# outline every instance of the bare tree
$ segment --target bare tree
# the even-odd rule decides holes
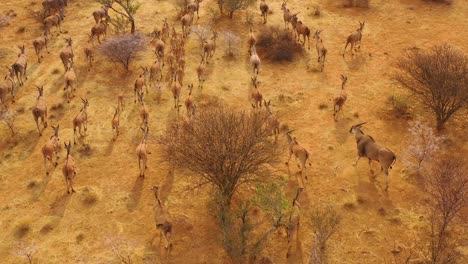
[[[230,57],[234,57],[239,51],[240,37],[236,34],[230,31],[227,31],[222,33],[222,37],[224,42],[226,55]]]
[[[426,263],[436,264],[441,263],[456,263],[458,256],[455,250],[456,246],[456,238],[449,232],[453,229],[453,225],[457,224],[456,218],[461,216],[461,211],[467,207],[468,199],[468,178],[466,162],[452,158],[447,158],[438,162],[427,176],[425,180],[427,184],[425,189],[430,197],[428,204],[430,210],[429,214],[430,234],[428,247],[422,254],[426,259]]]
[[[415,167],[418,172],[422,169],[426,162],[434,161],[434,159],[441,148],[441,146],[446,137],[442,136],[437,136],[434,132],[432,128],[419,121],[415,121],[410,123],[409,131],[410,135],[406,149],[406,156],[404,161],[408,167]]]
[[[269,132],[266,128],[268,120],[266,114],[239,112],[225,108],[210,107],[201,110],[190,120],[183,120],[176,126],[171,126],[160,139],[164,156],[180,168],[191,170],[201,177],[203,184],[212,184],[219,192],[225,203],[229,205],[232,197],[237,188],[244,184],[256,182],[269,171],[269,165],[273,164],[278,160],[279,150],[269,138]]]
[[[208,40],[211,35],[212,31],[212,29],[208,26],[197,25],[191,28],[191,32],[195,35],[195,37],[199,44],[201,49],[202,49],[204,45]]]
[[[5,109],[0,109],[0,122],[2,122],[7,125],[10,130],[12,134],[12,136],[15,136],[14,123],[16,115],[16,113],[13,109],[9,108],[3,108]]]
[[[402,85],[413,93],[421,100],[423,104],[434,112],[437,122],[437,130],[442,130],[446,122],[455,114],[460,110],[468,105],[468,58],[462,51],[447,44],[435,45],[431,50],[427,51],[412,50],[407,52],[404,56],[399,59],[397,66],[399,70],[394,78]]]
[[[98,51],[109,59],[113,62],[122,64],[126,70],[129,70],[129,66],[131,61],[136,55],[138,52],[143,51],[146,47],[146,43],[144,37],[140,35],[136,34],[134,35],[129,35],[115,36],[111,38],[106,41],[100,46]]]
[[[327,243],[330,238],[338,229],[342,218],[332,207],[327,207],[323,209],[318,209],[314,210],[311,214],[311,218],[314,230],[314,240],[313,251],[311,256],[310,263],[311,264],[325,263],[326,259],[326,255],[325,252]]]
[[[127,264],[131,264],[133,263],[135,247],[129,243],[121,237],[109,237],[108,239],[107,237],[105,242],[119,262],[120,263]]]
[[[32,264],[33,262],[33,257],[37,250],[36,246],[34,244],[21,241],[20,243],[19,241],[16,247],[15,254],[18,256],[23,257],[27,259],[29,264]]]
[[[135,21],[135,15],[139,8],[140,8],[141,4],[135,0],[95,0],[99,3],[109,6],[112,10],[118,14],[127,18],[131,25],[131,34],[135,34],[136,30]],[[121,8],[123,11],[116,9],[113,5],[114,3],[118,4]]]

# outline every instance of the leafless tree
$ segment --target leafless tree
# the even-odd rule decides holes
[[[27,259],[29,264],[32,264],[33,262],[33,257],[36,252],[37,252],[37,248],[34,244],[21,241],[20,243],[19,241],[16,247],[15,254],[18,256],[23,257]]]
[[[224,42],[225,49],[226,55],[230,57],[234,57],[239,51],[240,37],[236,34],[230,31],[226,31],[221,34]]]
[[[135,34],[136,30],[135,21],[135,15],[141,5],[138,1],[134,0],[95,0],[99,3],[109,6],[112,10],[118,14],[127,18],[131,25],[131,34]],[[119,6],[121,10],[118,10],[120,9],[114,7],[113,3],[115,3]]]
[[[136,56],[136,54],[146,48],[146,43],[144,37],[135,33],[134,35],[129,35],[115,36],[107,40],[100,46],[98,50],[101,54],[105,56],[113,62],[122,64],[128,71],[131,60]]]
[[[397,65],[398,71],[395,76],[396,81],[416,95],[424,105],[433,111],[436,117],[437,123],[437,130],[442,130],[445,124],[454,115],[462,109],[467,107],[468,103],[468,56],[458,49],[446,44],[433,46],[429,51],[410,50],[403,56],[399,60]]]
[[[196,25],[191,28],[191,31],[194,35],[201,48],[203,48],[203,45],[207,42],[211,35],[212,29],[208,26]]]
[[[314,241],[313,250],[310,261],[310,264],[314,264],[325,263],[326,257],[325,251],[328,241],[332,235],[336,233],[340,225],[342,218],[334,209],[330,207],[326,207],[326,208],[314,210],[311,214],[311,218],[314,230]]]
[[[160,139],[164,156],[180,168],[191,170],[201,177],[203,184],[209,183],[213,185],[224,199],[226,204],[230,204],[232,196],[239,186],[257,181],[269,171],[268,167],[278,161],[279,149],[269,138],[270,132],[266,129],[268,118],[266,114],[239,112],[226,108],[208,107],[199,111],[191,120],[181,120],[177,126],[171,126]]]
[[[135,247],[127,242],[124,238],[120,237],[108,237],[110,238],[106,238],[106,243],[108,247],[112,250],[112,252],[119,262],[119,263],[126,264],[131,264],[133,263]]]
[[[2,122],[7,125],[10,130],[12,134],[12,136],[15,136],[14,123],[16,115],[16,113],[13,109],[9,108],[4,108],[0,109],[0,122]]]
[[[455,249],[456,239],[450,232],[457,223],[456,218],[461,217],[461,211],[467,207],[468,201],[468,177],[466,161],[456,159],[452,157],[440,160],[427,175],[425,180],[426,184],[425,189],[431,198],[428,201],[430,230],[429,245],[422,254],[426,258],[425,262],[429,264],[450,263],[457,263],[458,255]]]

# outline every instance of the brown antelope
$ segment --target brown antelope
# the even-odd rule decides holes
[[[287,28],[288,30],[288,23],[292,23],[291,22],[292,17],[300,13],[292,14],[290,10],[286,7],[288,0],[285,1],[283,1],[281,8],[281,9],[283,12],[283,18],[286,30]],[[294,26],[293,29],[294,31]]]
[[[205,59],[203,55],[201,55],[201,59],[200,63],[196,69],[199,82],[199,88],[203,88],[203,85],[205,81],[206,63]]]
[[[39,136],[42,136],[42,133],[39,127],[39,118],[41,118],[41,121],[45,129],[46,127],[47,129],[47,104],[46,100],[43,95],[43,90],[44,92],[43,86],[39,87],[40,86],[36,86],[37,90],[38,88],[39,95],[36,100],[36,104],[33,108],[32,113],[35,120],[36,124],[39,134]]]
[[[170,27],[168,21],[167,23],[167,18],[165,18],[161,21],[163,21],[163,26],[161,30],[161,36],[164,40],[165,39],[169,38],[170,32]]]
[[[69,143],[64,142],[64,145],[66,149],[67,153],[65,161],[62,170],[65,180],[68,194],[74,193],[75,191],[73,187],[73,180],[76,175],[75,166],[75,161],[72,155],[70,154],[71,150],[71,141],[69,141]]]
[[[210,41],[208,42],[205,41],[203,47],[203,52],[205,57],[205,61],[208,62],[208,58],[212,58],[216,50],[216,49],[217,32],[214,30],[213,30],[212,29],[213,35]]]
[[[103,20],[99,21],[95,26],[92,27],[91,31],[91,35],[89,41],[93,42],[95,36],[97,39],[99,44],[101,44],[101,43],[100,39],[101,35],[107,36],[107,28],[108,26],[107,21]]]
[[[143,93],[139,93],[138,96],[139,101],[141,105],[139,111],[140,117],[142,121],[140,125],[140,128],[143,128],[148,126],[149,122],[149,110],[144,101],[144,95]]]
[[[298,20],[297,15],[294,15],[291,19],[291,23],[295,26],[293,27],[296,32],[297,41],[303,45],[305,45],[306,39],[307,36],[308,45],[308,49],[310,49],[310,35],[311,31],[310,30],[307,26],[302,23],[302,21]],[[304,37],[302,44],[300,39],[301,35]]]
[[[195,13],[196,11],[197,15],[197,21],[199,18],[199,12],[200,2],[202,2],[202,0],[193,0],[193,2],[188,4],[187,9],[188,10],[190,10]]]
[[[6,96],[9,92],[11,95],[13,104],[15,102],[14,95],[14,91],[16,84],[14,78],[14,73],[13,69],[6,66],[4,66],[8,69],[9,73],[9,74],[5,76],[4,80],[0,84],[0,101],[6,109]]]
[[[360,50],[362,37],[362,33],[365,25],[365,21],[361,23],[359,20],[360,27],[354,32],[350,34],[347,38],[346,43],[343,54],[343,58],[345,55],[346,49],[349,43],[351,46],[351,54],[354,55],[353,51],[356,44],[358,46],[355,51]]]
[[[140,178],[145,176],[145,172],[147,168],[147,162],[148,154],[152,153],[148,151],[147,146],[147,140],[148,136],[149,128],[147,125],[145,128],[141,128],[141,129],[144,133],[144,135],[141,141],[137,147],[136,150],[139,168],[139,174]]]
[[[257,42],[257,38],[254,32],[253,31],[252,27],[250,27],[249,30],[249,37],[248,41],[249,47],[249,52],[251,52],[252,47],[254,47],[255,46]]]
[[[250,64],[252,65],[253,69],[253,73],[256,75],[258,75],[260,70],[261,62],[261,61],[256,51],[256,48],[254,44],[251,49]]]
[[[143,73],[139,75],[139,77],[135,80],[134,87],[134,93],[135,97],[134,100],[135,104],[137,100],[137,96],[141,93],[143,93],[143,89],[145,86],[146,90],[146,93],[148,93],[148,90],[146,80],[149,71],[147,67],[141,67],[143,71]]]
[[[59,124],[57,127],[51,126],[54,130],[54,135],[50,137],[50,139],[46,142],[42,148],[42,152],[46,174],[48,176],[49,172],[47,168],[47,160],[49,160],[55,168],[58,164],[60,146],[59,131]],[[55,162],[52,161],[52,159],[55,154]]]
[[[288,170],[289,168],[289,162],[291,158],[292,155],[294,155],[296,159],[299,163],[298,167],[299,166],[301,170],[301,174],[303,172],[304,177],[307,181],[308,178],[306,172],[306,164],[309,157],[309,152],[303,147],[298,143],[295,137],[293,139],[291,136],[292,131],[288,131],[286,134],[289,146],[289,157],[287,163],[286,161],[286,165],[288,165]],[[309,166],[311,166],[311,164],[309,161]]]
[[[314,37],[316,40],[317,41],[316,46],[317,55],[318,57],[317,62],[321,63],[321,71],[323,71],[325,63],[325,61],[327,53],[327,49],[326,49],[320,36],[320,33],[324,30],[320,30],[315,32]]]
[[[299,239],[298,235],[300,226],[301,207],[299,202],[300,196],[303,191],[303,188],[298,188],[296,194],[295,198],[293,200],[291,213],[289,217],[289,223],[287,227],[288,240],[288,244],[287,257],[288,259],[291,255],[294,247],[295,244],[296,246]]]
[[[269,10],[269,6],[268,5],[265,1],[266,0],[260,0],[260,4],[259,8],[261,12],[261,14],[264,20],[264,24],[268,23],[267,22],[267,18]]]
[[[160,232],[160,242],[163,237],[166,242],[165,248],[170,251],[172,244],[172,237],[173,233],[172,226],[172,220],[171,216],[168,211],[164,206],[162,202],[159,198],[158,193],[159,188],[156,185],[151,188],[155,197],[156,201],[155,205],[153,206],[153,210],[154,214],[156,227]]]
[[[121,111],[125,110],[124,109],[124,95],[121,93],[120,93],[117,98],[118,100],[117,106],[120,110]]]
[[[48,40],[48,35],[45,31],[44,34],[37,38],[33,40],[33,47],[34,45],[36,55],[37,55],[38,60],[39,64],[44,57],[41,53],[45,46],[47,53],[51,53],[48,50],[48,44],[49,38]]]
[[[64,11],[64,9],[67,5],[68,0],[43,0],[42,3],[42,4],[45,14],[51,14],[54,12],[52,11],[59,12],[63,15]]]
[[[160,30],[159,32],[155,32],[155,37],[154,37],[156,41],[155,46],[155,53],[157,57],[158,60],[162,62],[163,65],[161,66],[164,66],[164,57],[166,44],[165,43],[162,39]]]
[[[87,109],[89,105],[89,101],[86,99],[82,98],[83,106],[80,110],[80,111],[74,118],[72,124],[73,122],[74,140],[74,144],[76,144],[77,133],[77,127],[80,136],[84,136],[81,131],[82,127],[84,128],[85,133],[85,135],[87,130],[88,124],[87,125],[88,121]]]
[[[110,7],[109,5],[102,5],[100,9],[96,10],[93,12],[93,16],[95,20],[95,23],[98,24],[101,20],[109,18],[108,11]]]
[[[18,54],[18,56],[15,62],[12,66],[12,69],[17,79],[20,86],[24,84],[24,80],[27,80],[27,65],[28,65],[27,61],[27,57],[25,53],[25,47],[24,45],[22,46],[18,46],[20,50],[20,54]]]
[[[389,170],[392,168],[396,161],[396,156],[390,149],[381,146],[377,144],[373,137],[364,133],[361,129],[363,125],[368,122],[363,122],[365,123],[360,123],[351,127],[349,132],[355,136],[357,147],[358,152],[356,162],[352,165],[356,166],[361,157],[368,158],[370,171],[372,175],[374,172],[371,165],[372,160],[376,160],[380,163],[381,169],[379,173],[373,177],[375,177],[382,172],[384,172],[386,179],[386,186],[385,191],[388,191],[389,185]]]
[[[119,107],[114,107],[115,110],[113,118],[111,123],[112,125],[112,129],[113,133],[115,129],[116,134],[113,138],[114,142],[119,135],[120,117],[120,107],[118,106]]]
[[[192,26],[194,14],[192,10],[188,10],[188,11],[181,19],[181,23],[182,27],[183,37],[185,37],[189,35],[191,26]]]
[[[342,113],[342,109],[347,99],[347,94],[345,88],[348,78],[346,76],[342,75],[340,75],[342,81],[341,90],[340,94],[333,99],[333,106],[334,112],[333,116],[335,121],[337,121],[337,117],[339,112],[341,111]]]
[[[155,86],[155,83],[161,81],[163,77],[163,72],[161,62],[157,59],[151,66],[149,71],[150,75],[149,79],[151,84]]]
[[[56,27],[59,31],[61,33],[62,33],[61,28],[61,23],[63,19],[63,16],[60,14],[56,14],[46,17],[43,21],[43,23],[45,27],[45,31],[48,35],[49,34],[52,32],[50,31],[52,27]]]
[[[84,52],[87,63],[88,61],[89,68],[88,66],[88,71],[90,71],[92,67],[92,64],[95,58],[95,48],[93,43],[91,39],[91,35],[89,34],[88,33],[89,38],[87,42],[87,44],[84,49]]]
[[[65,83],[64,91],[65,91],[67,99],[67,102],[70,103],[70,97],[74,97],[74,91],[76,91],[76,85],[75,87],[76,81],[76,74],[73,68],[73,63],[70,61],[68,64],[67,69],[64,75]]]
[[[252,108],[261,108],[263,99],[263,95],[260,92],[258,88],[260,81],[258,81],[256,75],[255,77],[251,77],[252,85],[253,83],[253,88],[250,95],[251,99],[253,102],[252,106],[254,107]]]
[[[60,58],[62,62],[65,69],[66,71],[67,69],[68,64],[71,60],[72,64],[74,61],[74,54],[72,46],[73,44],[71,37],[67,39],[65,39],[67,43],[67,46],[62,49],[60,53]]]
[[[185,105],[187,112],[188,117],[193,111],[194,103],[194,99],[192,94],[193,88],[193,84],[189,84],[188,86],[189,94],[186,100],[185,101]]]
[[[272,131],[273,136],[274,134],[275,139],[275,143],[276,143],[280,132],[280,123],[278,119],[271,110],[270,108],[271,104],[271,100],[267,101],[269,102],[264,101],[264,105],[265,105],[268,116],[267,124]]]
[[[173,95],[174,101],[174,108],[178,108],[176,109],[179,110],[179,103],[180,93],[182,88],[179,82],[175,81],[172,85],[171,87],[171,91]]]

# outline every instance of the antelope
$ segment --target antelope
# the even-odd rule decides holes
[[[83,103],[83,107],[81,108],[79,113],[75,116],[72,122],[73,123],[74,139],[74,144],[76,144],[76,140],[77,136],[76,133],[78,127],[78,131],[80,136],[84,136],[81,132],[82,127],[83,127],[86,134],[88,120],[87,109],[89,105],[89,101],[86,99],[81,98]]]
[[[190,84],[188,85],[189,95],[185,101],[185,106],[187,111],[187,115],[190,116],[190,115],[193,111],[194,105],[194,99],[192,94],[193,88],[193,84]]]
[[[124,97],[122,93],[120,94],[119,94],[117,98],[118,100],[118,101],[117,105],[121,112],[122,111],[124,110],[124,100],[123,102]]]
[[[13,104],[15,102],[14,95],[14,91],[16,83],[15,84],[14,77],[14,73],[13,69],[6,66],[4,66],[8,69],[9,73],[9,74],[5,76],[4,80],[0,84],[0,100],[4,107],[6,108],[6,96],[9,91],[11,94]]]
[[[253,73],[256,75],[258,75],[260,70],[261,62],[261,61],[257,53],[256,54],[256,49],[255,45],[251,47],[251,52],[250,63],[253,67]]]
[[[44,10],[46,14],[48,14],[52,13],[52,10],[56,10],[62,14],[63,14],[65,6],[67,6],[67,4],[68,0],[43,0],[42,5]]]
[[[37,38],[33,40],[33,45],[35,49],[36,54],[38,58],[38,62],[40,63],[44,56],[42,54],[41,56],[41,51],[45,48],[47,52],[47,53],[51,53],[48,50],[48,44],[49,38],[48,40],[48,35],[45,31],[44,34]]]
[[[148,136],[149,128],[147,125],[144,130],[142,127],[141,129],[144,133],[144,135],[141,141],[137,147],[136,150],[139,168],[139,175],[140,177],[144,177],[145,172],[147,168],[147,155],[152,153],[148,151],[147,146],[147,140]]]
[[[183,36],[186,37],[190,32],[190,28],[193,22],[193,18],[194,16],[193,11],[189,10],[188,11],[181,19],[182,28]]]
[[[148,92],[148,90],[146,82],[146,78],[149,72],[148,68],[146,67],[141,67],[143,71],[143,73],[139,75],[139,77],[135,80],[134,87],[134,94],[135,96],[134,101],[136,104],[137,96],[138,94],[143,93],[143,87],[147,88],[146,89],[147,94]]]
[[[155,205],[153,206],[153,210],[154,214],[156,227],[160,232],[160,241],[163,236],[166,242],[165,248],[170,250],[172,246],[172,234],[173,236],[172,227],[172,220],[171,216],[159,198],[158,193],[159,187],[153,186],[151,189],[155,197],[156,201]]]
[[[298,40],[300,44],[301,42],[300,38],[302,34],[304,39],[301,45],[305,45],[306,39],[307,36],[308,44],[308,48],[310,51],[310,33],[311,33],[310,29],[299,20],[297,19],[297,15],[296,15],[292,17],[291,20],[295,26],[294,28],[296,32],[297,36],[297,40]]]
[[[348,78],[346,76],[342,75],[340,75],[342,80],[341,93],[333,99],[333,101],[334,107],[333,105],[334,112],[333,116],[335,121],[337,121],[337,117],[339,112],[342,111],[343,106],[347,99],[347,94],[345,88]]]
[[[253,108],[258,108],[262,106],[263,95],[260,92],[258,88],[260,82],[258,81],[256,75],[255,77],[251,77],[252,85],[253,83],[253,88],[250,96],[253,101],[253,105],[252,103]]]
[[[75,192],[74,188],[73,187],[73,180],[76,175],[75,166],[75,161],[72,155],[70,154],[71,150],[71,141],[69,141],[69,143],[64,142],[64,145],[67,151],[67,153],[64,166],[63,166],[62,170],[65,180],[68,194]]]
[[[326,49],[320,36],[320,33],[324,30],[320,30],[315,32],[314,37],[316,40],[317,41],[316,46],[317,55],[318,57],[317,62],[321,63],[321,71],[323,71],[325,63],[325,61],[327,53],[327,49]]]
[[[203,47],[204,56],[207,58],[205,59],[208,63],[208,58],[212,58],[215,52],[216,48],[217,33],[214,29],[213,31],[212,29],[213,35],[210,41],[208,42],[205,41]]]
[[[88,63],[89,64],[88,71],[90,71],[92,67],[92,62],[94,61],[95,55],[95,48],[93,43],[91,39],[91,35],[89,34],[88,33],[89,38],[87,42],[87,44],[84,49],[84,52],[86,60]]]
[[[346,49],[349,43],[351,46],[351,54],[354,55],[353,51],[355,45],[359,44],[358,48],[356,48],[356,50],[361,48],[362,32],[363,30],[365,25],[365,21],[361,23],[359,20],[360,27],[354,32],[350,34],[347,38],[346,43],[343,54],[343,58],[345,55]]]
[[[295,16],[300,13],[299,12],[293,15],[290,10],[286,7],[288,0],[282,2],[281,10],[283,11],[283,18],[286,30],[287,28],[288,30],[288,23],[290,23],[293,16]]]
[[[289,146],[289,157],[287,163],[286,161],[286,165],[288,165],[288,170],[289,168],[289,162],[293,154],[298,162],[299,161],[300,165],[299,166],[304,173],[304,177],[307,181],[308,178],[306,172],[306,164],[309,157],[309,152],[302,146],[298,143],[295,137],[293,138],[292,139],[291,134],[294,130],[292,131],[288,131],[286,134]],[[311,164],[309,161],[309,166],[311,166]]]
[[[296,195],[292,203],[292,209],[289,218],[289,225],[287,226],[288,242],[287,258],[289,258],[292,252],[294,245],[299,239],[298,235],[300,226],[301,206],[299,202],[300,196],[303,191],[303,188],[298,188],[296,192]]]
[[[151,66],[149,71],[150,75],[150,83],[154,85],[155,85],[156,80],[158,82],[162,80],[163,77],[162,68],[161,62],[159,60],[155,60],[155,61],[152,66]]]
[[[95,20],[95,23],[98,24],[101,20],[105,18],[107,19],[109,18],[108,11],[110,7],[109,5],[102,5],[100,9],[96,10],[93,12],[93,16]]]
[[[37,90],[38,88],[39,95],[36,100],[36,104],[33,108],[32,113],[35,120],[36,124],[39,134],[39,136],[42,136],[41,129],[40,131],[39,124],[39,118],[41,118],[41,121],[45,129],[46,127],[47,129],[47,104],[46,100],[43,95],[43,90],[44,92],[43,86],[39,87],[40,86],[36,86]]]
[[[164,58],[165,44],[161,37],[161,32],[155,32],[156,45],[155,46],[155,53],[159,61],[162,61],[164,67]]]
[[[205,58],[202,54],[200,63],[196,69],[199,82],[199,88],[203,88],[203,85],[205,81],[206,63]]]
[[[249,52],[251,52],[252,47],[256,45],[257,39],[255,33],[254,34],[253,30],[251,26],[249,29],[249,37],[248,41],[249,47]]]
[[[140,128],[143,128],[148,126],[149,122],[149,112],[148,108],[144,102],[143,97],[144,96],[143,93],[139,93],[138,95],[139,101],[141,105],[140,110],[140,117],[142,121],[140,125]]]
[[[180,86],[183,86],[184,73],[185,74],[183,69],[179,64],[179,66],[175,74],[176,74],[177,78],[178,83],[179,81]]]
[[[161,36],[162,38],[166,39],[168,38],[170,33],[170,29],[169,25],[167,21],[167,18],[165,18],[161,21],[163,21],[163,26],[161,32]]]
[[[58,27],[59,32],[62,33],[61,28],[61,23],[63,19],[63,15],[59,14],[55,14],[47,17],[43,20],[43,23],[45,27],[45,32],[49,33],[47,34],[51,33],[50,29],[55,26],[57,29]]]
[[[74,97],[73,91],[77,90],[76,89],[75,85],[76,83],[76,74],[73,68],[73,63],[71,62],[69,62],[67,68],[67,69],[64,75],[65,83],[64,91],[66,92],[67,100],[69,104],[70,102],[70,93],[72,98],[73,97]]]
[[[265,105],[268,116],[267,124],[272,131],[273,136],[274,134],[275,140],[275,144],[276,142],[280,132],[280,123],[278,119],[271,110],[270,108],[271,104],[271,100],[270,99],[267,103],[265,99],[264,101],[264,105]]]
[[[20,54],[18,54],[18,56],[15,62],[12,66],[12,69],[17,79],[20,86],[24,84],[24,83],[23,79],[27,81],[27,65],[28,65],[27,61],[27,57],[25,53],[25,47],[24,45],[22,46],[18,46],[20,50]]]
[[[62,62],[65,69],[66,71],[69,61],[70,61],[73,63],[74,54],[72,46],[73,44],[71,37],[67,39],[65,39],[67,43],[67,46],[62,49],[60,53],[60,57]]]
[[[392,168],[396,161],[396,156],[390,149],[381,146],[377,144],[373,137],[364,133],[361,128],[366,122],[354,125],[350,128],[349,132],[355,136],[357,147],[357,158],[353,166],[356,166],[361,157],[367,158],[369,162],[369,166],[371,174],[375,173],[374,172],[370,163],[374,160],[380,162],[381,170],[375,177],[383,171],[386,177],[386,186],[385,191],[388,191],[389,185],[389,169],[393,169]]]
[[[193,2],[189,4],[188,3],[187,9],[197,13],[197,21],[199,18],[199,12],[200,2],[202,2],[202,0],[193,0]]]
[[[175,81],[171,87],[171,91],[173,95],[174,99],[174,108],[178,108],[176,109],[179,110],[178,104],[179,106],[179,100],[181,89],[182,88],[180,84],[176,81]]]
[[[94,26],[92,27],[91,31],[91,35],[89,41],[93,42],[95,36],[96,38],[97,36],[98,43],[101,44],[100,37],[102,35],[104,35],[105,38],[107,35],[107,29],[108,25],[106,21],[102,20]]]
[[[49,171],[47,169],[47,160],[49,160],[55,168],[58,164],[60,145],[59,140],[60,142],[59,135],[59,124],[57,127],[51,126],[54,130],[54,135],[50,137],[50,139],[46,142],[42,148],[42,152],[46,174],[47,175],[49,175]],[[55,153],[55,162],[52,161],[53,156]]]
[[[267,22],[267,18],[269,10],[269,6],[268,5],[265,1],[266,0],[261,0],[260,3],[259,10],[260,8],[261,14],[264,20],[264,24],[268,23]]]
[[[114,107],[115,112],[111,123],[112,125],[112,131],[114,132],[115,129],[116,134],[113,138],[114,142],[119,135],[119,130],[120,120],[119,122],[120,116],[120,107],[118,106],[119,107]]]

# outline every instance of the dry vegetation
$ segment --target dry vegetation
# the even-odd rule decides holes
[[[256,263],[445,264],[468,263],[468,242],[466,235],[468,180],[467,169],[468,37],[465,33],[467,1],[301,0],[160,0],[154,1],[132,0],[5,0],[0,7],[0,57],[4,79],[0,84],[0,231],[0,263]]]

